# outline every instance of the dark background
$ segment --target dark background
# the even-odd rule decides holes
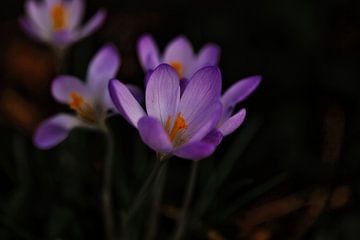
[[[243,126],[224,140],[212,158],[201,160],[187,239],[360,239],[360,214],[359,205],[360,183],[360,108],[359,104],[360,76],[359,66],[360,48],[360,2],[343,0],[314,1],[306,0],[236,1],[227,3],[223,1],[128,1],[107,0],[103,1],[87,1],[87,20],[100,6],[108,10],[108,17],[103,27],[93,35],[75,44],[71,49],[61,69],[62,73],[84,77],[89,59],[105,43],[113,41],[121,53],[122,63],[118,78],[125,82],[143,86],[143,73],[137,60],[136,41],[143,33],[152,33],[161,49],[173,38],[180,34],[187,36],[197,52],[206,42],[215,42],[221,46],[222,52],[220,64],[224,89],[243,77],[256,74],[264,76],[261,85],[241,106],[247,108],[248,116]],[[23,1],[4,0],[0,11],[0,239],[102,239],[103,233],[100,196],[102,176],[102,165],[105,148],[103,135],[79,129],[74,131],[66,141],[50,151],[39,151],[31,144],[31,136],[39,122],[54,113],[68,109],[52,101],[49,91],[50,82],[56,74],[55,60],[49,48],[28,38],[18,26],[18,18],[24,14]],[[153,164],[153,153],[142,144],[135,130],[119,117],[109,119],[109,124],[115,133],[117,142],[114,184],[115,213],[128,206]],[[170,159],[164,194],[159,239],[167,239],[174,227],[174,212],[180,207],[190,165],[189,160]],[[140,232],[146,225],[145,217],[147,212],[145,207],[134,225],[134,232]]]

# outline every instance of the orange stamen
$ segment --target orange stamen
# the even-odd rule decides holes
[[[77,112],[80,117],[85,120],[89,122],[93,123],[97,121],[96,114],[93,108],[87,103],[86,102],[83,97],[79,95],[75,92],[71,92],[70,94],[70,98],[71,100],[69,104],[69,107]]]
[[[175,69],[177,73],[181,80],[182,78],[183,80],[184,75],[183,74],[183,65],[182,63],[177,61],[172,61],[174,62],[170,62],[170,65]]]
[[[174,125],[171,131],[172,132],[168,131],[170,139],[172,142],[176,137],[176,136],[180,130],[188,128],[185,120],[181,113],[182,112],[179,112],[176,117]],[[170,127],[171,117],[169,116],[165,127],[166,129],[170,129]],[[170,122],[169,120],[170,118]],[[169,128],[166,128],[167,127]]]
[[[67,15],[65,6],[61,3],[58,3],[53,6],[51,10],[51,14],[53,29],[56,31],[63,30],[66,26]]]

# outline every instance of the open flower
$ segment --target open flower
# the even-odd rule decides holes
[[[237,129],[243,122],[246,114],[246,110],[244,109],[239,110],[236,114],[233,115],[234,110],[235,106],[246,98],[257,88],[261,81],[261,76],[253,76],[243,79],[239,80],[234,84],[223,94],[221,98],[221,102],[223,106],[223,110],[221,118],[217,124],[217,128],[223,136],[225,136],[231,133]]]
[[[20,19],[20,23],[26,32],[36,39],[43,41],[58,48],[64,48],[74,42],[89,35],[97,29],[104,21],[106,14],[104,10],[99,10],[82,28],[80,26],[84,13],[84,4],[83,0],[45,0],[42,2],[38,2],[34,0],[27,0],[25,5],[26,15]]]
[[[183,36],[179,36],[172,40],[166,47],[163,55],[160,55],[159,50],[153,38],[149,35],[144,35],[138,40],[137,50],[139,59],[144,71],[148,72],[154,70],[160,63],[166,63],[172,66],[176,71],[180,79],[185,80],[190,79],[195,72],[200,69],[207,66],[215,66],[218,64],[220,53],[220,48],[216,44],[210,43],[206,44],[200,51],[198,55],[195,55],[191,44],[187,38]]]
[[[110,79],[114,78],[120,65],[120,58],[116,50],[112,45],[108,44],[103,47],[93,58],[88,67],[86,83],[73,76],[63,75],[59,76],[53,81],[51,89],[53,97],[59,102],[67,105],[76,112],[76,116],[64,113],[58,114],[44,121],[37,130],[34,136],[34,144],[41,149],[48,149],[58,144],[67,137],[71,129],[78,127],[82,127],[94,129],[103,127],[106,116],[107,118],[108,110],[115,109],[108,93],[108,83]]]
[[[145,97],[146,113],[124,84],[116,80],[111,80],[109,84],[110,95],[116,107],[133,126],[137,128],[143,141],[151,148],[160,154],[160,159],[164,159],[174,155],[187,159],[198,160],[206,157],[212,154],[216,147],[210,138],[204,139],[215,126],[219,120],[222,112],[222,106],[220,102],[221,86],[221,74],[217,67],[206,67],[201,69],[193,75],[187,87],[180,97],[180,92],[179,77],[175,69],[166,64],[160,64],[153,72],[149,78],[146,90]]]

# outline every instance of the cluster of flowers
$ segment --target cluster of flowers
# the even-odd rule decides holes
[[[171,41],[166,47],[164,53],[160,54],[159,50],[153,38],[149,35],[144,35],[139,39],[137,47],[138,56],[145,73],[145,93],[132,85],[126,85],[115,78],[121,62],[119,54],[113,44],[107,44],[96,53],[89,65],[85,82],[73,76],[63,75],[57,77],[53,80],[51,90],[53,96],[57,101],[68,105],[77,114],[73,115],[64,113],[58,114],[43,122],[37,130],[34,136],[34,142],[37,147],[44,149],[51,148],[65,139],[72,128],[81,127],[93,129],[105,129],[104,120],[112,114],[119,113],[132,125],[138,130],[143,142],[159,154],[161,159],[166,159],[174,155],[185,159],[198,160],[211,155],[224,137],[234,131],[243,123],[246,113],[245,108],[234,113],[235,106],[251,94],[257,87],[261,80],[261,76],[252,76],[238,81],[222,94],[222,80],[220,71],[217,66],[221,49],[216,44],[207,44],[196,54],[187,38],[180,36]],[[82,28],[78,28],[83,15],[84,5],[82,0],[45,0],[42,4],[29,0],[26,5],[27,17],[21,19],[21,23],[25,30],[35,38],[59,48],[64,48],[93,32],[105,20],[105,12],[101,10]]]

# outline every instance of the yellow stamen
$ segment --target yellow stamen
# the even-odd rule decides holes
[[[69,107],[77,112],[78,115],[84,120],[91,123],[95,123],[97,120],[95,111],[92,106],[91,106],[87,103],[86,102],[82,96],[78,95],[78,93],[73,91],[73,92],[70,93],[70,98],[71,100],[69,104]]]
[[[54,30],[57,31],[62,30],[66,27],[67,21],[67,16],[66,7],[61,3],[57,3],[52,7],[51,11],[52,25]]]
[[[183,64],[180,62],[176,61],[172,61],[171,63],[170,61],[170,65],[175,69],[177,73],[181,80],[182,78],[183,80],[184,75],[183,70]]]
[[[179,131],[187,128],[187,125],[185,120],[181,113],[182,112],[179,112],[175,120],[172,130],[170,132],[170,128],[171,116],[169,116],[166,123],[165,128],[167,131],[169,135],[171,141],[173,141],[176,137]]]

